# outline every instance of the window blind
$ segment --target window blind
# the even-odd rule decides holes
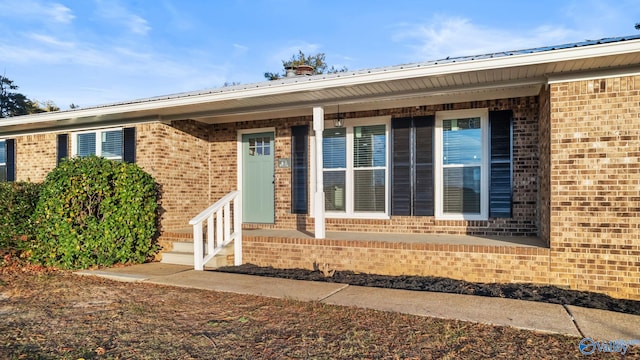
[[[340,168],[346,168],[346,129],[342,128],[337,128],[335,129],[328,129],[323,131],[323,166],[325,169]]]
[[[76,147],[77,156],[84,157],[92,155],[96,155],[96,133],[83,133],[81,134],[77,134],[76,141],[77,139],[77,149]]]
[[[101,156],[111,159],[121,159],[122,157],[123,143],[122,130],[115,130],[113,131],[103,131],[101,134]]]
[[[6,142],[3,140],[1,140],[0,143],[0,165],[6,165]]]

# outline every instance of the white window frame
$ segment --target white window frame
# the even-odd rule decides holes
[[[1,143],[5,144],[5,148],[4,146],[5,151],[6,152],[6,141],[4,139],[0,139],[0,143]],[[6,162],[7,161],[3,162],[0,162],[0,166],[5,165],[6,167]],[[5,161],[6,159],[6,155],[7,154],[5,153]]]
[[[488,111],[487,107],[482,109],[453,110],[437,112],[435,124],[434,161],[435,218],[439,220],[487,220],[489,212],[489,173],[490,169],[489,156],[489,132]],[[464,118],[472,118],[478,116],[481,120],[482,157],[481,166],[481,195],[480,214],[458,213],[444,213],[443,208],[443,198],[444,194],[443,187],[444,182],[443,177],[443,121]]]
[[[332,218],[369,219],[389,219],[390,207],[390,183],[391,179],[390,168],[390,135],[391,116],[381,116],[379,117],[374,117],[354,119],[348,119],[344,121],[344,127],[346,130],[346,139],[347,167],[345,173],[345,212],[329,211],[325,211],[325,218]],[[373,126],[377,125],[385,125],[385,194],[385,212],[354,212],[354,166],[353,161],[354,153],[353,149],[354,143],[354,127],[365,126]],[[324,125],[324,129],[327,130],[335,128],[332,120],[327,120]],[[315,180],[315,176],[323,176],[324,170],[322,174],[317,174],[312,170],[312,184],[315,184]],[[368,167],[358,169],[382,169],[382,167]],[[315,135],[312,139],[312,144],[315,144]],[[312,152],[312,159],[315,159],[315,152]],[[314,207],[312,196],[311,210]],[[315,192],[315,185],[312,190]],[[314,149],[314,145],[310,148]]]
[[[72,142],[72,157],[78,157],[77,152],[77,136],[82,134],[95,133],[96,135],[96,156],[102,156],[102,135],[104,132],[123,131],[123,127],[118,127],[114,128],[108,128],[98,129],[83,131],[74,132],[71,134]],[[124,150],[122,155],[118,157],[104,157],[111,160],[118,160],[122,161],[124,154]],[[124,133],[123,135],[123,142],[124,140]]]
[[[1,143],[5,144],[4,150],[5,152],[5,162],[0,162],[0,167],[4,166],[4,171],[6,171],[7,164],[6,160],[6,156],[9,155],[6,153],[6,141],[4,139],[0,139],[0,143]]]

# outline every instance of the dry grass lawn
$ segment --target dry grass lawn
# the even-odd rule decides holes
[[[362,309],[332,306],[314,302],[301,302],[139,283],[125,283],[32,267],[0,267],[0,359],[330,359],[582,359],[586,358],[578,352],[578,338],[463,322],[437,319]],[[594,354],[589,359],[606,358],[621,359],[621,354]],[[640,358],[640,353],[637,348],[625,358]]]

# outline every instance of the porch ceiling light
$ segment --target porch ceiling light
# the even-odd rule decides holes
[[[335,120],[334,118],[334,127],[337,128],[342,128],[344,125],[343,120],[340,116],[339,105],[338,103],[337,116]]]

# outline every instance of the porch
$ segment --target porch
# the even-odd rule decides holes
[[[318,266],[326,266],[331,269],[386,275],[405,275],[438,276],[481,282],[529,282],[543,284],[549,283],[550,250],[542,239],[536,237],[456,235],[452,234],[411,234],[344,232],[326,232],[324,239],[316,239],[312,233],[295,230],[265,229],[252,229],[248,228],[243,229],[242,242],[242,258],[244,263],[281,268],[300,268],[313,269]],[[186,242],[193,241],[192,228],[162,233],[165,241],[173,240]],[[217,266],[233,265],[233,256],[226,252],[226,263],[216,262]]]
[[[374,243],[439,245],[462,246],[467,250],[471,251],[471,247],[477,247],[476,251],[482,247],[514,247],[537,248],[547,248],[545,243],[540,237],[526,236],[484,236],[449,234],[412,234],[357,232],[335,232],[329,231],[325,233],[325,240],[334,241],[350,241]],[[249,229],[245,228],[243,231],[244,240],[248,237],[253,238],[309,239],[315,239],[314,234],[306,231],[283,229]]]

